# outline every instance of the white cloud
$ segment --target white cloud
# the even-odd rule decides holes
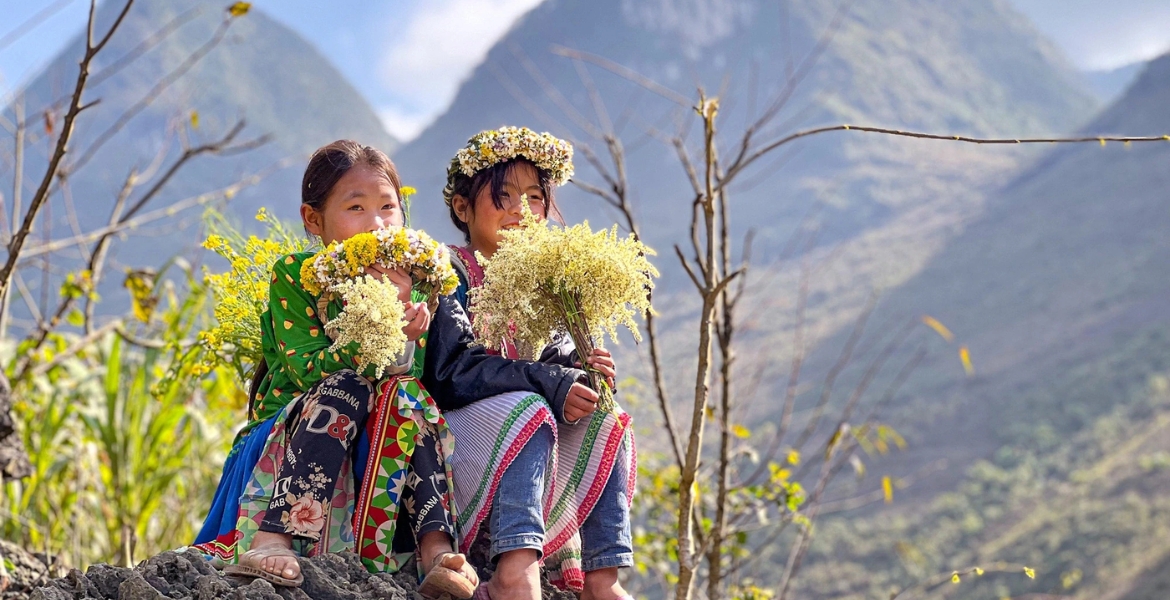
[[[1165,0],[1114,0],[1108,3],[1097,0],[1012,0],[1014,6],[1033,20],[1039,29],[1055,40],[1065,51],[1077,66],[1084,69],[1108,69],[1155,57],[1170,49],[1170,30],[1165,26],[1170,20],[1170,3]]]
[[[377,70],[384,86],[399,100],[398,106],[382,110],[383,120],[394,134],[406,137],[409,129],[398,132],[391,123],[402,119],[428,122],[443,111],[452,100],[460,84],[483,59],[494,44],[507,32],[518,17],[540,4],[544,0],[428,0],[420,4],[405,26],[389,29],[401,33],[387,50]]]
[[[386,130],[402,143],[409,142],[419,135],[436,115],[430,113],[410,112],[401,111],[396,107],[379,107],[377,113]]]

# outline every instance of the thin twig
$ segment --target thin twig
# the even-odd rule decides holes
[[[1028,567],[1021,564],[1002,562],[998,562],[987,565],[972,567],[938,574],[919,583],[890,594],[889,600],[895,600],[904,596],[933,588],[951,582],[956,575],[963,576],[995,572],[1006,573],[1013,572],[1021,574],[1031,572]]]
[[[118,133],[135,117],[154,102],[162,93],[197,64],[224,39],[229,28],[235,19],[229,16],[224,19],[211,38],[191,54],[177,67],[157,82],[147,94],[124,112],[111,126],[101,133],[80,157],[67,168],[70,173],[75,172],[89,162],[104,145]]]
[[[822,392],[813,414],[802,433],[793,447],[800,450],[817,429],[824,409],[830,398],[836,378],[850,361],[854,350],[876,305],[877,294],[872,294],[865,308],[859,316],[849,337],[836,362],[828,373],[822,386]]]
[[[176,17],[123,56],[91,77],[88,86],[92,89],[109,79],[159,44],[185,24],[202,13],[204,7],[194,7]],[[68,100],[70,96],[62,96],[43,108],[40,112],[55,110],[63,103]]]
[[[244,127],[244,122],[240,121],[219,141],[186,150],[171,166],[117,221],[96,238],[96,243],[90,254],[86,269],[90,274],[94,287],[100,282],[107,248],[114,234],[134,221],[134,216],[151,200],[156,196],[182,167],[192,159],[203,154],[217,154],[242,148],[251,148],[258,143],[264,143],[265,137],[232,147],[231,143]],[[71,308],[76,298],[70,295],[62,295],[54,314],[47,320],[43,320],[33,333],[27,336],[30,350],[22,356],[14,370],[16,374],[13,378],[14,382],[22,381],[30,371],[34,354],[45,341],[50,333],[60,322]],[[174,214],[171,210],[175,205],[167,208],[167,216]],[[86,313],[92,314],[89,305]]]
[[[886,128],[843,124],[817,128],[796,132],[761,147],[730,168],[722,186],[740,171],[775,149],[798,139],[835,131],[851,131],[886,135],[890,136],[985,145],[1050,144],[1075,143],[1099,143],[1103,145],[1109,142],[1132,143],[1159,142],[1170,142],[1170,135],[1152,136],[1086,136],[1031,138],[983,138],[959,135],[936,134]]]
[[[63,123],[60,136],[41,182],[20,227],[9,243],[7,260],[0,270],[0,293],[6,293],[14,270],[29,233],[38,214],[48,198],[50,186],[58,173],[72,135],[75,121],[82,109],[81,99],[89,76],[89,66],[120,25],[132,6],[134,0],[127,0],[126,4],[103,39],[96,45],[92,43],[96,6],[96,1],[91,1],[90,13],[87,31],[87,49],[79,67],[78,76],[69,109]]]
[[[509,43],[508,48],[513,55],[532,79],[541,88],[543,92],[562,112],[568,118],[575,124],[589,135],[595,137],[600,137],[602,132],[595,128],[549,80],[545,77],[536,64],[532,61],[518,44]]]
[[[121,320],[117,319],[98,328],[79,338],[62,352],[56,353],[50,361],[39,364],[30,371],[30,377],[37,377],[46,373],[66,360],[76,355],[87,348],[110,332],[121,326]]]
[[[592,63],[601,67],[683,107],[689,108],[693,105],[690,99],[624,66],[603,57],[586,52],[580,51],[557,45],[553,45],[551,50],[555,54]]]
[[[874,503],[882,501],[887,497],[884,489],[880,488],[867,493],[847,498],[823,501],[821,505],[821,515],[835,514],[852,511]],[[921,479],[947,468],[948,463],[947,459],[938,459],[920,467],[910,474],[900,478],[893,479],[891,483],[894,489],[901,490],[911,487]]]

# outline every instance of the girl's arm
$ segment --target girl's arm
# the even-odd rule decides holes
[[[523,391],[539,394],[549,402],[557,419],[563,422],[565,400],[572,385],[584,378],[584,372],[578,369],[555,364],[507,359],[497,355],[488,354],[482,346],[476,344],[469,320],[459,303],[451,296],[441,297],[428,334],[422,381],[441,409],[451,410],[463,407],[481,399],[508,392]]]
[[[335,351],[328,350],[333,343],[325,334],[323,326],[317,314],[317,299],[300,285],[300,262],[291,255],[274,264],[272,282],[270,286],[269,312],[277,346],[277,360],[270,368],[284,370],[303,393],[325,377],[340,370],[357,370],[353,355],[356,349],[351,346]],[[372,376],[373,367],[369,367],[363,375]]]
[[[571,336],[564,333],[560,333],[544,348],[538,360],[541,362],[555,364],[567,367],[576,367],[581,361]]]

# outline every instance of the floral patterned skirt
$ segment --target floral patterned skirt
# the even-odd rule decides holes
[[[330,504],[314,520],[322,519],[318,541],[294,536],[294,551],[305,557],[330,552],[356,551],[371,572],[396,572],[410,555],[393,551],[400,504],[409,481],[411,457],[424,433],[436,437],[448,481],[453,440],[434,401],[417,380],[404,375],[379,381],[376,387],[376,400],[362,433],[355,456],[346,458],[332,488]],[[247,550],[273,499],[277,474],[286,456],[292,431],[313,395],[312,390],[286,406],[275,416],[254,426],[237,440],[227,461],[210,513],[193,547],[218,564],[232,564]],[[449,493],[442,504],[453,507]]]

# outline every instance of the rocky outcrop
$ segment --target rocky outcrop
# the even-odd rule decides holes
[[[176,599],[193,600],[362,600],[366,599],[417,600],[417,582],[413,565],[409,564],[396,574],[370,574],[354,553],[331,554],[300,560],[305,582],[298,588],[278,588],[263,580],[224,576],[195,551],[167,552],[154,557],[132,569],[101,564],[90,567],[85,573],[74,569],[63,577],[49,581],[27,594],[5,595],[5,599],[26,597],[35,600],[146,600]],[[550,600],[577,600],[573,594],[556,590],[545,583],[544,598]]]
[[[0,597],[4,600],[27,598],[33,589],[47,583],[52,576],[64,574],[49,566],[50,561],[42,555],[31,553],[17,545],[5,540],[0,540]]]
[[[0,374],[0,481],[11,479],[19,479],[29,476],[32,472],[28,457],[20,437],[15,430],[15,421],[11,413],[12,403],[12,397],[11,390],[6,377]]]
[[[75,570],[32,591],[28,597],[34,600],[153,600],[167,598],[197,600],[235,599],[240,600],[354,600],[365,599],[414,600],[416,584],[412,569],[405,569],[396,574],[369,574],[355,554],[333,554],[301,560],[305,581],[300,588],[278,588],[262,580],[224,576],[195,551],[185,553],[167,552],[154,557],[132,569],[101,564],[90,567],[85,573]]]

